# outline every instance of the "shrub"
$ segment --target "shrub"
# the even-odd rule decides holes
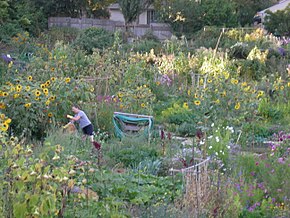
[[[91,27],[82,31],[78,37],[77,38],[73,45],[82,49],[86,51],[90,54],[92,54],[94,49],[98,49],[102,50],[110,47],[113,45],[114,39],[113,33],[110,32],[102,28]]]

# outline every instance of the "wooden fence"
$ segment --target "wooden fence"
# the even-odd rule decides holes
[[[118,30],[123,31],[125,31],[125,26],[123,22],[119,22],[110,20],[102,19],[82,18],[60,17],[49,17],[48,22],[48,26],[49,28],[56,27],[69,27],[74,28],[83,29],[91,27],[96,27],[103,28],[109,31],[113,32]],[[144,35],[149,31],[150,31],[160,40],[162,40],[169,39],[172,35],[170,27],[166,24],[160,23],[153,23],[149,25],[140,24],[138,25],[131,25],[130,24],[129,29],[134,35],[138,37],[142,37]]]

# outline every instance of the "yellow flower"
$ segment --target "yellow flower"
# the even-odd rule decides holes
[[[204,81],[205,80],[201,79],[200,78],[199,85],[203,85]]]
[[[28,76],[27,80],[28,79],[30,81],[32,81],[33,77],[32,79],[32,76]]]
[[[188,108],[188,103],[186,102],[183,103],[183,108],[188,109],[189,107]]]
[[[37,97],[41,95],[41,92],[39,90],[35,90],[35,96],[37,96]]]
[[[51,80],[52,81],[54,82],[56,79],[55,77],[52,77]]]
[[[15,95],[13,96],[15,99],[19,97],[21,95],[17,94],[13,94]]]
[[[280,90],[284,90],[284,86],[282,86],[281,85]]]
[[[221,103],[220,102],[220,100],[218,99],[214,102],[217,104]]]
[[[247,82],[243,82],[241,85],[242,87],[247,86]]]
[[[50,80],[47,80],[45,84],[47,85],[45,86],[49,86],[50,84]]]
[[[38,101],[41,99],[39,97],[35,97],[35,100]]]
[[[1,102],[0,105],[0,109],[5,109],[6,107],[6,105],[5,104]]]
[[[2,95],[3,97],[7,97],[8,95],[8,93],[7,92],[3,92]]]
[[[48,113],[48,117],[52,117],[54,115],[52,113]]]
[[[4,131],[4,132],[8,130],[9,126],[8,124],[4,123],[1,125],[1,130]]]
[[[52,101],[53,101],[57,98],[55,96],[51,96],[49,99]]]
[[[30,86],[26,86],[25,90],[28,91],[30,91]]]
[[[65,82],[68,83],[72,80],[68,77],[66,79],[65,77]]]
[[[212,80],[210,79],[207,80],[208,83],[212,83]]]
[[[11,123],[11,119],[9,118],[4,122],[7,124]]]
[[[289,88],[290,86],[290,82],[289,81],[287,85],[288,85]]]
[[[43,90],[46,86],[45,84],[41,84],[40,86]]]
[[[142,103],[141,106],[142,107],[144,108],[145,107],[145,103]]]
[[[124,96],[123,93],[118,93],[118,97],[121,98]]]
[[[5,119],[5,114],[1,113],[3,114],[0,114],[0,119],[3,120]]]
[[[194,103],[194,104],[198,106],[202,103],[198,100],[195,100]]]
[[[29,108],[31,105],[31,103],[26,103],[24,106],[27,108]]]
[[[240,109],[240,103],[239,102],[235,105],[235,109],[238,110]]]
[[[16,87],[16,91],[19,92],[22,90],[22,86],[21,85],[17,85]]]
[[[48,95],[48,89],[46,88],[44,88],[43,91],[45,95]]]
[[[264,92],[263,91],[259,91],[257,97],[258,98],[264,95]]]
[[[199,97],[197,93],[195,93],[194,97],[197,98]]]
[[[158,82],[157,80],[156,85],[159,86],[160,84],[159,80]]]
[[[124,105],[122,104],[120,104],[120,109],[124,108]]]
[[[239,81],[236,79],[234,81],[235,86],[237,84],[238,84]]]
[[[190,96],[191,92],[189,89],[187,92],[188,96]]]
[[[45,104],[48,106],[49,106],[50,102],[50,100],[47,100]]]
[[[51,68],[52,73],[55,69],[56,68],[51,67]]]

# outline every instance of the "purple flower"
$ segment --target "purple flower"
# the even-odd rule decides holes
[[[279,158],[278,159],[278,163],[283,164],[285,164],[285,161],[283,157]]]

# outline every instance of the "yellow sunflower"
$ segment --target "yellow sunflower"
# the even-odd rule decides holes
[[[6,107],[6,105],[4,103],[0,102],[0,109],[5,109]]]
[[[50,70],[53,72],[55,70],[54,66],[53,68],[52,66]]]
[[[3,97],[7,97],[8,95],[8,93],[7,92],[3,92],[2,95]]]
[[[145,103],[142,103],[141,106],[143,109],[145,107]]]
[[[45,86],[49,86],[51,82],[49,81],[51,80],[47,80],[45,84],[47,85]]]
[[[66,79],[65,77],[65,82],[68,83],[72,80],[68,77]]]
[[[21,95],[17,94],[14,94],[13,96],[15,99],[19,97]]]
[[[50,100],[48,100],[44,103],[48,106],[49,106],[50,102]]]
[[[240,109],[240,103],[239,102],[235,105],[235,109],[238,110]]]
[[[43,92],[45,95],[48,95],[48,90],[49,89],[45,88],[44,87]]]
[[[41,92],[39,90],[35,90],[35,96],[37,96],[37,97],[41,95]]]
[[[46,86],[45,84],[41,84],[40,86],[43,90]]]
[[[27,108],[31,107],[31,103],[26,103],[24,106]]]
[[[30,86],[26,86],[25,90],[28,91],[30,91]]]
[[[212,83],[212,80],[210,79],[207,80],[208,83]]]
[[[281,85],[280,90],[284,90],[284,86],[282,86]]]
[[[32,81],[33,77],[32,79],[32,76],[28,76],[27,80],[28,79],[30,81]]]
[[[3,120],[5,119],[5,114],[1,113],[3,114],[0,114],[0,119]]]
[[[186,102],[183,103],[183,108],[188,109],[189,107],[188,108],[188,103]]]
[[[9,117],[4,123],[8,124],[11,123],[11,119]]]
[[[51,81],[55,82],[54,81],[57,79],[55,77],[51,77]]]
[[[53,101],[57,98],[55,96],[51,96],[49,99],[52,101]]]
[[[1,125],[1,130],[5,132],[6,131],[8,130],[9,126],[8,124],[4,123],[2,124]]]
[[[52,113],[48,113],[48,117],[52,117],[54,115]]]
[[[202,103],[198,100],[195,100],[194,103],[194,104],[198,106]]]

